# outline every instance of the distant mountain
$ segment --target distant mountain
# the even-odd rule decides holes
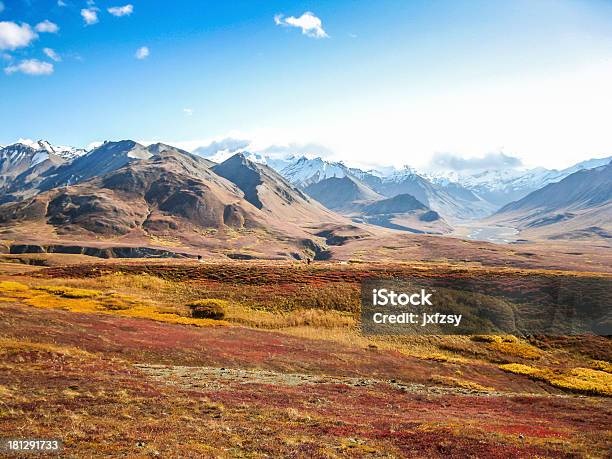
[[[106,142],[88,153],[59,168],[45,180],[41,184],[39,188],[44,191],[60,186],[75,184],[93,177],[101,175],[118,169],[135,160],[149,159],[155,154],[139,143],[129,140],[115,142]]]
[[[386,177],[369,176],[366,182],[377,192],[387,197],[391,197],[403,194],[410,194],[431,209],[451,220],[459,220],[481,218],[491,213],[495,209],[492,205],[475,194],[457,184],[437,184],[433,183],[410,168],[406,168]]]
[[[52,146],[49,142],[42,140],[35,142],[25,140],[25,141],[0,148],[0,203],[18,199],[17,195],[28,188],[31,181],[36,181],[48,171],[70,162],[81,155],[86,154],[84,150],[68,147],[60,147]]]
[[[366,200],[376,200],[387,197],[392,197],[402,194],[410,194],[430,208],[451,219],[462,219],[483,217],[494,211],[495,207],[459,184],[435,185],[411,168],[405,168],[390,175],[386,175],[372,171],[364,171],[357,168],[349,168],[342,163],[329,162],[319,158],[309,159],[302,157],[279,172],[295,185],[303,187],[307,193],[328,207],[336,210],[347,211],[354,210],[354,202]]]
[[[377,226],[415,233],[432,233],[441,234],[450,232],[452,228],[445,222],[437,212],[433,211],[410,194],[400,194],[388,199],[377,193],[352,175],[348,175],[341,178],[331,177],[312,184],[304,189],[308,194],[329,208],[337,211],[357,222],[366,223]]]
[[[362,213],[369,215],[390,214],[411,212],[418,210],[428,210],[427,207],[413,196],[408,194],[395,195],[393,198],[382,199],[366,205],[362,208]]]
[[[131,140],[107,142],[88,152],[76,148],[55,146],[46,141],[24,141],[0,149],[0,204],[30,200],[47,192],[90,182],[138,164],[155,164],[159,161],[181,158],[183,166],[189,164],[189,177],[207,182],[214,178],[232,187],[233,193],[271,219],[278,220],[300,227],[317,225],[323,222],[347,222],[335,212],[353,220],[405,231],[446,233],[453,226],[465,220],[483,219],[502,207],[503,212],[495,215],[495,222],[503,215],[507,224],[528,231],[562,222],[579,221],[574,214],[579,213],[583,222],[588,216],[593,227],[603,228],[596,213],[603,215],[601,207],[578,208],[576,203],[558,203],[560,211],[551,215],[536,206],[529,212],[541,214],[541,220],[527,222],[515,217],[527,207],[514,208],[506,204],[512,201],[524,206],[531,194],[583,171],[594,171],[609,163],[611,158],[589,160],[559,171],[540,168],[525,170],[509,168],[499,170],[429,171],[424,173],[411,168],[370,170],[349,167],[342,163],[301,156],[272,156],[262,153],[244,151],[245,143],[222,145],[223,160],[217,163],[198,155],[161,143],[146,146]],[[569,189],[554,189],[563,197],[574,198]],[[555,202],[554,196],[544,195],[549,204]],[[237,148],[240,152],[228,157]],[[215,158],[221,159],[217,150]]]
[[[374,191],[357,179],[349,175],[339,177],[330,177],[313,183],[305,187],[305,192],[328,208],[343,213],[351,213],[361,208],[362,204],[383,199],[384,197]]]
[[[313,200],[271,168],[264,164],[259,164],[249,160],[245,154],[239,152],[220,164],[213,166],[210,170],[233,183],[243,192],[246,200],[258,209],[278,215],[292,222],[304,221],[313,222],[320,220],[335,220],[338,216],[321,205],[317,201]]]
[[[489,219],[495,223],[515,226],[525,235],[540,236],[550,238],[580,238],[597,237],[612,238],[612,163],[590,169],[580,169],[559,181],[549,184],[517,201],[506,205]]]
[[[54,147],[49,142],[42,140],[35,142],[25,140],[25,141],[0,148],[0,188],[6,185],[16,177],[31,168],[36,167],[39,172],[47,168],[63,164],[70,161],[79,156],[85,154],[84,150],[68,147]]]
[[[541,167],[532,169],[518,169],[514,168],[479,170],[449,171],[429,171],[424,175],[434,183],[442,186],[452,183],[459,184],[484,199],[499,207],[522,198],[532,192],[550,183],[557,182],[577,171],[598,167],[610,163],[612,157],[596,159],[591,159],[562,170],[546,169]]]
[[[311,159],[302,156],[278,172],[295,185],[304,188],[330,178],[343,178],[352,175],[348,168],[342,163],[326,161],[318,157]]]
[[[401,194],[393,197],[379,200],[363,206],[360,212],[360,217],[354,219],[354,221],[367,223],[388,228],[415,233],[443,234],[451,232],[452,228],[437,212],[430,209],[411,195],[407,194]]]
[[[372,170],[368,171],[349,167],[341,162],[330,162],[319,157],[313,158],[291,156],[284,159],[274,159],[262,154],[245,153],[249,159],[255,162],[269,165],[294,185],[304,190],[325,205],[333,209],[345,211],[352,208],[352,202],[362,199],[369,199],[363,187],[383,197],[391,197],[401,194],[411,194],[429,207],[452,221],[483,218],[490,215],[505,204],[519,199],[547,184],[557,182],[575,171],[597,167],[608,162],[612,158],[594,159],[582,162],[564,170],[551,170],[543,168],[527,169],[512,168],[456,171],[450,170],[430,170],[422,172],[408,167],[399,170],[387,168],[382,172]],[[327,183],[327,179],[342,179],[347,177],[349,180],[332,180]],[[334,190],[334,184],[342,189]],[[326,181],[321,186],[313,185]]]
[[[53,154],[58,156],[67,161],[70,161],[87,153],[87,150],[74,147],[66,146],[57,146],[51,145],[48,141],[44,140],[39,140],[36,144],[38,145],[39,149],[47,151],[49,154]],[[37,148],[32,145],[33,143],[29,144],[35,148]]]

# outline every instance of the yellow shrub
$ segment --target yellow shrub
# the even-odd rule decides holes
[[[42,294],[25,300],[26,304],[39,308],[60,309],[69,310],[67,311],[85,313],[96,312],[100,310],[100,304],[93,300],[85,298],[80,299],[76,298],[69,299],[46,294]]]
[[[567,390],[591,394],[612,396],[612,375],[603,371],[596,370],[585,368],[576,368],[569,370],[560,370],[556,371],[549,369],[540,369],[526,365],[518,364],[499,365],[502,370],[517,374],[525,375],[536,380],[542,380],[555,387]]]
[[[588,393],[602,395],[612,396],[612,375],[606,372],[585,368],[576,368],[565,374],[549,376],[548,382],[552,385],[559,388]]]
[[[595,360],[592,362],[592,366],[594,369],[604,371],[608,373],[612,373],[612,365],[608,362],[599,360]]]
[[[3,300],[20,301],[30,306],[49,309],[60,309],[78,313],[102,313],[130,317],[148,319],[163,322],[198,326],[229,325],[227,322],[208,318],[200,318],[182,317],[174,309],[155,306],[132,296],[114,293],[105,294],[101,291],[61,286],[38,286],[30,290],[28,286],[15,282],[4,281],[0,283],[0,295],[4,294]],[[127,276],[131,282],[140,281],[144,284],[151,285],[150,281],[153,276]],[[209,305],[210,301],[222,307],[228,303],[223,300],[205,300]]]
[[[510,355],[526,359],[530,359],[534,360],[540,358],[543,353],[541,350],[527,343],[517,341],[513,342],[508,342],[504,341],[498,342],[492,342],[487,346],[491,349]]]
[[[505,371],[517,374],[532,376],[538,375],[543,371],[539,369],[527,365],[515,363],[510,364],[504,364],[499,366],[499,368]]]
[[[102,293],[101,291],[81,289],[61,286],[39,286],[34,288],[35,290],[39,290],[47,292],[52,294],[61,296],[65,298],[92,298],[101,295]]]
[[[26,285],[18,282],[10,281],[0,281],[0,293],[20,292],[26,291],[30,288]]]

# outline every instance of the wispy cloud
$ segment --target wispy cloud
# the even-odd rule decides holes
[[[147,46],[143,46],[143,47],[138,48],[135,54],[136,59],[142,60],[146,58],[150,55],[150,51],[148,47]]]
[[[303,34],[313,38],[325,38],[329,37],[323,28],[321,19],[316,16],[311,12],[305,12],[299,17],[290,16],[286,17],[282,14],[278,14],[274,16],[274,20],[275,24],[280,26],[301,28]]]
[[[57,5],[60,7],[64,7],[68,5],[62,0],[58,0],[57,3]]]
[[[59,30],[59,26],[56,24],[48,20],[44,20],[36,25],[35,28],[36,31],[42,33],[57,33]]]
[[[327,147],[318,143],[310,142],[306,143],[290,142],[288,144],[282,145],[274,144],[261,149],[257,152],[276,158],[281,158],[293,155],[302,155],[310,157],[318,156],[325,157],[329,157],[333,155],[333,151]]]
[[[98,15],[98,9],[94,7],[89,7],[91,8],[87,8],[81,9],[81,16],[82,16],[84,20],[86,25],[91,25],[95,24],[99,22]]]
[[[132,4],[126,4],[128,5],[121,6],[117,6],[108,8],[108,12],[114,16],[120,17],[123,16],[128,16],[132,14],[133,10],[134,9]]]
[[[51,59],[56,62],[60,62],[62,60],[60,55],[50,48],[43,48],[43,51],[45,55]]]
[[[194,112],[194,110],[190,108],[184,108],[183,111],[187,116],[192,116]]]
[[[243,151],[250,145],[251,141],[244,139],[238,139],[230,137],[228,137],[218,140],[214,140],[208,144],[197,148],[193,150],[193,153],[208,158],[215,157],[215,155],[221,154],[223,158],[239,151]]]
[[[481,157],[466,158],[450,153],[435,153],[431,159],[430,168],[434,169],[453,170],[457,171],[466,170],[504,169],[508,169],[517,168],[522,166],[522,162],[520,158],[507,155],[501,152],[489,153]]]
[[[0,3],[0,13],[1,13],[5,10],[5,6],[3,2],[1,0]]]
[[[0,22],[0,50],[13,50],[27,46],[38,37],[38,36],[28,24],[24,23],[20,25],[13,22],[2,21],[4,22]]]
[[[4,68],[5,74],[10,75],[19,72],[30,75],[48,75],[53,73],[54,69],[53,64],[46,62],[40,61],[36,59],[31,59],[27,60],[23,60],[18,64],[9,66]]]

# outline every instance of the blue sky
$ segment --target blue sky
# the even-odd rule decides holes
[[[612,2],[551,0],[482,1],[442,0],[416,1],[396,0],[274,1],[134,0],[120,1],[50,0],[1,0],[0,13],[0,96],[1,104],[0,145],[22,138],[48,138],[52,143],[82,146],[99,140],[128,138],[145,141],[165,141],[190,149],[227,137],[247,139],[254,150],[276,145],[298,150],[306,144],[310,150],[355,163],[422,164],[438,152],[472,158],[500,150],[519,157],[525,164],[561,167],[583,159],[612,154],[609,119],[612,102]]]

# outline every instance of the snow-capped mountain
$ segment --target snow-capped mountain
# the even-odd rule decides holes
[[[44,150],[50,153],[57,155],[65,160],[70,161],[87,153],[87,150],[79,148],[68,146],[56,146],[52,145],[47,141],[41,140],[37,142],[40,149]]]
[[[427,171],[424,175],[432,182],[441,185],[446,185],[450,183],[457,183],[473,192],[482,198],[500,207],[513,201],[521,199],[530,193],[548,184],[558,182],[571,174],[581,170],[591,169],[610,163],[612,157],[586,160],[563,170],[548,169],[541,167],[530,169],[511,168],[503,169],[471,170],[455,171],[449,170]]]
[[[22,140],[19,142],[0,149],[0,187],[4,187],[16,177],[30,169],[35,169],[40,172],[41,171],[64,163],[76,157],[81,151],[64,147],[60,148],[54,147],[47,141],[42,141],[34,142],[26,140]]]
[[[318,158],[309,159],[301,156],[294,162],[280,171],[282,175],[295,185],[303,188],[308,192],[314,190],[325,190],[324,195],[330,195],[324,201],[341,196],[352,196],[356,193],[348,193],[347,188],[352,184],[352,190],[360,190],[358,196],[376,196],[390,198],[402,194],[410,194],[430,208],[452,219],[474,218],[486,216],[495,210],[494,206],[457,184],[436,185],[422,176],[414,169],[407,166],[399,170],[393,169],[387,174],[376,171],[365,171],[355,168],[349,168],[341,162],[331,162]],[[344,208],[338,202],[333,201],[335,208]],[[351,208],[351,202],[347,202],[344,207]],[[314,188],[314,184],[323,183],[324,185]],[[334,180],[333,179],[342,179],[347,177],[348,181]],[[315,197],[321,199],[320,193]],[[335,191],[334,186],[339,187]]]
[[[304,156],[302,156],[279,171],[283,176],[296,186],[305,187],[329,178],[343,178],[352,175],[351,171],[342,163],[338,162],[328,162],[319,157],[313,159],[309,159]]]
[[[40,157],[45,159],[44,153],[56,155],[61,158],[67,161],[70,161],[77,157],[85,155],[88,150],[69,146],[65,146],[53,145],[46,140],[33,141],[28,139],[20,139],[18,143],[25,145],[39,152],[40,152]]]
[[[612,162],[595,168],[584,167],[557,182],[551,183],[531,193],[522,199],[506,205],[490,218],[489,221],[499,224],[515,227],[520,230],[522,235],[542,236],[554,239],[568,239],[601,238],[606,241],[612,238]],[[588,161],[587,167],[595,163]]]
[[[284,168],[295,162],[297,158],[293,155],[274,157],[257,152],[248,151],[246,148],[228,148],[211,151],[209,148],[198,148],[192,151],[192,154],[199,156],[216,163],[221,163],[238,153],[242,154],[246,158],[252,162],[269,166],[277,172],[279,172]]]
[[[452,223],[460,220],[486,217],[510,202],[519,200],[549,184],[558,182],[577,171],[593,169],[610,163],[612,157],[588,160],[562,170],[553,170],[542,168],[527,169],[506,165],[498,169],[491,168],[454,170],[450,167],[428,170],[419,170],[406,166],[400,169],[390,167],[377,170],[364,170],[318,157],[242,151],[241,155],[248,161],[269,166],[294,186],[308,193],[331,208],[345,212],[354,211],[356,201],[361,206],[366,202],[373,202],[402,195],[410,195]],[[88,152],[82,149],[54,145],[44,140],[34,141],[21,139],[18,143],[0,148],[0,188],[4,194],[2,201],[22,199],[37,192],[61,186],[76,184],[98,175],[114,171],[132,162],[149,159],[169,150],[179,150],[164,144],[144,145],[131,141],[107,142]],[[231,148],[206,151],[209,158],[218,161],[226,154],[234,154],[235,148],[244,149],[249,145],[236,145]],[[204,161],[203,154],[193,155],[180,149],[180,153]],[[207,167],[214,164],[207,160]]]

